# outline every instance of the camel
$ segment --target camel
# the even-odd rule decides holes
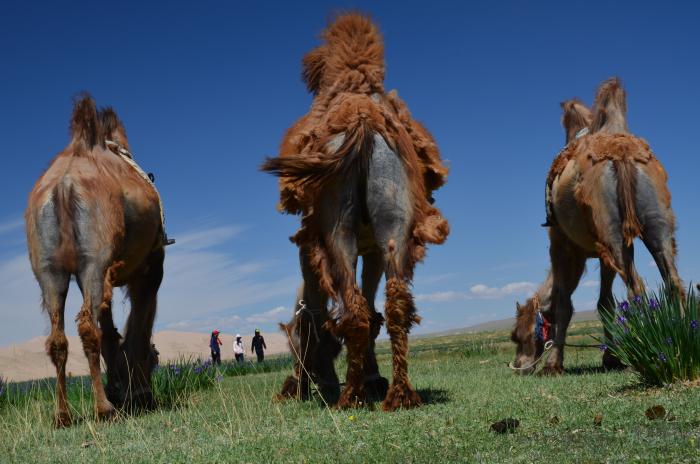
[[[408,331],[419,319],[409,288],[416,263],[423,259],[427,243],[443,244],[449,232],[448,223],[433,205],[432,192],[444,184],[447,172],[433,138],[424,127],[412,118],[406,106],[394,91],[386,93],[383,84],[385,69],[382,37],[370,19],[358,13],[338,16],[322,33],[323,43],[303,58],[303,78],[314,99],[310,111],[288,130],[283,140],[278,158],[268,158],[261,168],[280,177],[281,209],[288,213],[302,215],[301,228],[291,240],[298,245],[303,279],[292,322],[282,326],[290,337],[290,345],[297,358],[294,375],[285,381],[280,397],[306,397],[311,383],[328,392],[340,390],[333,363],[343,341],[347,349],[346,385],[336,403],[337,408],[353,407],[367,401],[369,389],[377,391],[383,399],[382,408],[387,411],[418,406],[422,401],[408,379]],[[374,307],[375,295],[382,275],[386,276],[385,316],[392,347],[393,378],[391,385],[380,375],[374,353],[374,342],[384,320]],[[362,290],[356,283],[357,260],[362,256]]]
[[[124,127],[112,108],[97,110],[91,97],[84,93],[75,102],[70,126],[71,140],[67,147],[56,156],[33,188],[25,215],[29,256],[32,268],[41,290],[43,306],[51,322],[51,330],[46,342],[47,353],[55,366],[57,375],[55,425],[62,428],[72,423],[66,396],[66,363],[68,344],[64,331],[65,302],[71,277],[75,277],[83,297],[83,303],[76,320],[84,352],[88,360],[94,398],[94,407],[97,418],[109,418],[117,405],[152,406],[153,400],[150,385],[153,358],[150,341],[156,310],[156,298],[163,274],[164,238],[158,192],[142,173],[123,158],[132,156]],[[113,325],[111,306],[113,287],[127,286],[131,307],[123,339]],[[104,357],[108,376],[107,394],[101,380],[100,353]]]
[[[629,133],[626,121],[626,94],[618,78],[612,78],[602,83],[598,89],[592,113],[579,99],[562,103],[567,145],[554,160],[547,179],[546,198],[548,218],[551,272],[532,297],[523,305],[517,304],[516,322],[511,338],[517,346],[514,367],[518,373],[532,373],[542,355],[546,342],[551,342],[551,352],[542,370],[543,374],[563,374],[564,347],[567,329],[573,313],[571,298],[584,272],[587,258],[598,258],[600,263],[600,293],[597,305],[598,313],[607,313],[614,310],[612,287],[617,274],[624,280],[630,298],[644,293],[645,288],[635,269],[633,241],[639,237],[653,257],[667,287],[683,294],[683,285],[678,275],[676,264],[675,218],[672,210],[666,172],[645,141]],[[605,368],[620,368],[620,362],[608,351],[604,351],[603,364]],[[606,332],[605,337],[610,341],[610,334]]]

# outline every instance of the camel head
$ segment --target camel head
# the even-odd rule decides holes
[[[562,117],[561,122],[566,134],[566,143],[571,142],[582,129],[589,127],[592,121],[592,112],[581,100],[574,98],[563,102],[560,104],[562,109]]]
[[[524,305],[516,304],[516,322],[511,335],[511,339],[516,345],[516,357],[513,366],[519,369],[515,371],[520,374],[531,374],[535,369],[534,362],[542,355],[544,348],[544,341],[540,340],[536,333],[537,312],[540,310],[539,298],[534,296],[528,299]],[[527,366],[533,366],[526,369],[520,369]]]
[[[153,344],[149,344],[136,351],[127,345],[128,342],[121,342],[112,363],[108,363],[108,379],[107,392],[109,400],[115,405],[122,407],[128,410],[148,410],[155,407],[155,401],[151,387],[151,381],[152,373],[158,364],[158,352]]]

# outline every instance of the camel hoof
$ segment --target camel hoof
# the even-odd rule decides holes
[[[393,384],[390,388],[382,404],[382,409],[385,411],[395,411],[399,409],[409,409],[422,405],[422,400],[415,390],[408,384]]]
[[[618,358],[608,351],[604,351],[602,362],[604,370],[624,370],[626,367]]]
[[[288,399],[300,399],[304,396],[301,390],[300,386],[300,382],[294,377],[290,375],[285,380],[282,387],[280,393],[276,394],[274,398],[277,401],[282,401]]]
[[[558,376],[563,374],[564,373],[563,366],[552,365],[548,365],[543,367],[541,371],[539,371],[538,375],[541,376]]]
[[[364,384],[364,388],[367,393],[368,398],[370,398],[381,401],[385,398],[388,392],[389,387],[389,383],[387,379],[381,376],[378,376],[365,380]]]
[[[362,407],[366,404],[366,400],[365,391],[361,388],[357,389],[347,384],[345,388],[341,394],[336,406],[337,409],[345,409]]]
[[[72,424],[71,414],[67,411],[63,411],[55,413],[54,422],[54,427],[58,429],[70,427]]]
[[[116,410],[112,404],[107,401],[106,404],[99,406],[97,410],[97,416],[98,420],[106,421],[111,419],[115,416]]]

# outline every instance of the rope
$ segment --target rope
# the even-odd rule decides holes
[[[320,337],[317,330],[317,326],[315,318],[316,314],[320,315],[322,311],[319,309],[314,310],[307,308],[307,307],[303,299],[298,301],[300,309],[296,311],[295,315],[298,316],[303,312],[307,313],[311,316],[312,320],[313,331],[316,339],[317,343],[320,343]]]
[[[601,349],[599,348],[604,345],[600,344],[572,344],[566,343],[563,345],[567,347],[582,348],[596,348]]]
[[[544,345],[544,349],[541,355],[533,362],[529,366],[523,367],[515,367],[512,362],[507,364],[510,369],[517,371],[528,370],[536,366],[549,351],[554,345],[553,340],[548,340]]]
[[[159,192],[154,183],[150,178],[135,161],[132,154],[118,143],[111,140],[105,140],[105,146],[110,147],[110,151],[120,156],[120,158],[132,167],[154,190],[158,199],[162,229],[165,232],[164,219],[164,210]]]

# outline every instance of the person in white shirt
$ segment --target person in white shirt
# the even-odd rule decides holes
[[[233,344],[233,348],[235,356],[236,361],[240,363],[244,362],[244,347],[242,342],[242,338],[240,334],[237,334],[235,340]]]

